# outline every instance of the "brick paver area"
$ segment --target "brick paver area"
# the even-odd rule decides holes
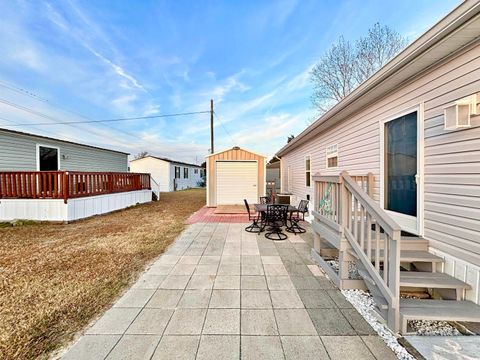
[[[215,214],[215,208],[210,208],[205,206],[200,209],[191,215],[187,220],[187,224],[204,223],[248,223],[249,221],[248,214]]]
[[[189,226],[169,249],[141,277],[136,284],[81,337],[65,355],[63,359],[256,359],[395,359],[394,355],[364,320],[310,259],[310,234],[291,236],[285,241],[277,242],[243,231],[245,224],[217,223],[198,223]]]

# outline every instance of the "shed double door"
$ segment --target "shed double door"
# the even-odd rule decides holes
[[[216,161],[216,187],[217,205],[226,205],[243,204],[243,200],[246,199],[250,203],[257,203],[258,187],[258,165],[256,161]]]

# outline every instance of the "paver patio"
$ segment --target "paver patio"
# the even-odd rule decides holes
[[[244,223],[196,223],[189,226],[170,247],[141,277],[134,286],[83,335],[62,358],[67,359],[297,359],[396,359],[394,355],[366,322],[310,259],[311,240],[309,234],[290,236],[287,241],[277,242],[243,231]]]

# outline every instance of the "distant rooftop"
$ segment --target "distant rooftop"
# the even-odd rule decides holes
[[[176,164],[189,166],[201,168],[201,165],[200,165],[178,161],[171,159],[168,158],[155,156],[151,155],[144,156],[153,158]],[[143,158],[139,158],[141,159],[135,159],[131,161],[135,161],[143,159]]]

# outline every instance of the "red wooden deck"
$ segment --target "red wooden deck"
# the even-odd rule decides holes
[[[64,199],[65,204],[69,198],[75,198],[114,193],[134,191],[138,190],[151,189],[150,174],[134,173],[104,172],[55,171],[4,171],[0,173],[0,199],[16,199],[20,198],[25,199]]]

